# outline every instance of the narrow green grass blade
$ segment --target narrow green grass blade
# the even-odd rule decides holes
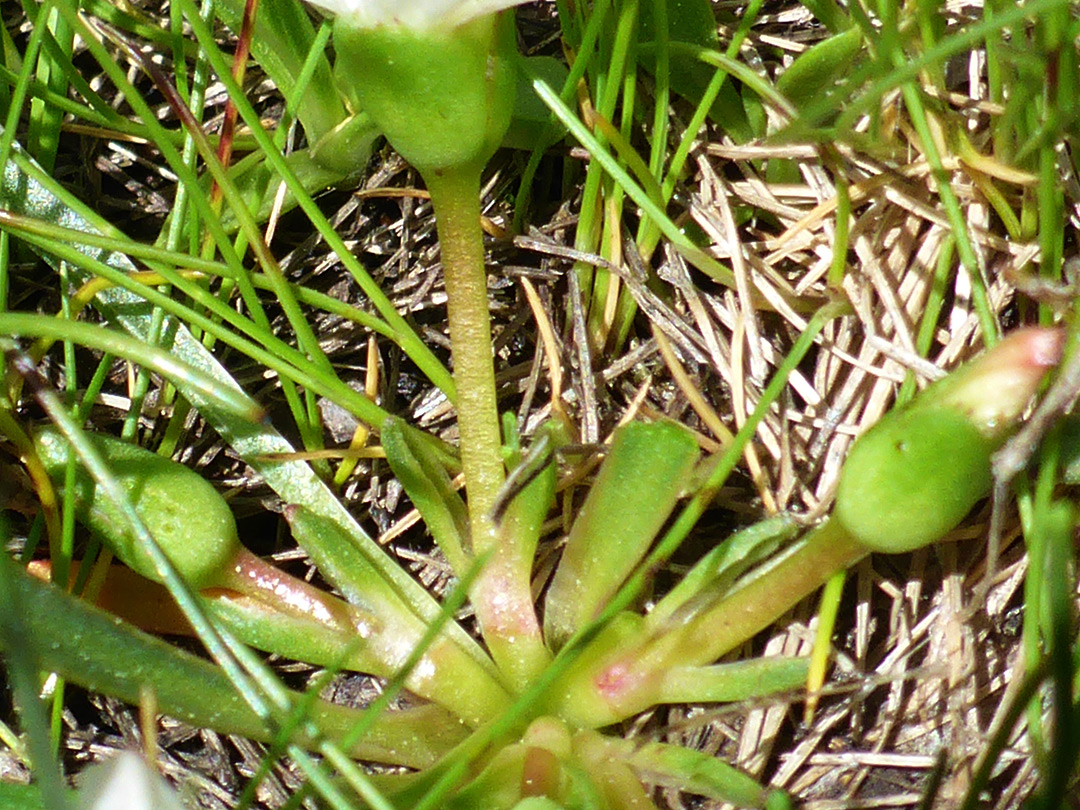
[[[261,66],[283,92],[295,86],[311,53],[315,39],[315,29],[303,4],[290,0],[260,0],[251,42],[252,54]],[[297,113],[311,143],[315,143],[345,120],[348,115],[336,87],[328,58],[321,54],[307,92],[298,100]],[[241,0],[219,0],[215,5],[218,16],[236,33],[240,32],[245,3]],[[361,152],[354,155],[358,161],[366,161]]]
[[[542,79],[536,78],[533,83],[534,89],[571,133],[619,184],[627,194],[675,245],[683,249],[687,258],[705,272],[723,284],[734,287],[734,277],[731,271],[703,253],[652,199],[596,138],[574,113]]]
[[[45,663],[45,653],[40,649],[39,638],[33,628],[33,605],[19,586],[18,568],[5,554],[0,555],[0,603],[5,607],[0,613],[0,646],[6,653],[5,666],[13,698],[20,715],[26,742],[26,750],[33,764],[43,797],[50,808],[60,810],[65,807],[62,781],[59,767],[50,738],[50,729],[45,707],[39,698],[39,674]],[[6,519],[0,529],[3,539],[8,539]]]
[[[410,436],[404,423],[398,419],[391,419],[383,427],[382,439],[388,462],[415,506],[419,509],[429,530],[458,577],[468,568],[469,521],[467,508],[461,497],[453,488],[448,474],[428,448]]]
[[[858,118],[868,112],[889,91],[918,78],[920,72],[934,65],[943,64],[953,57],[969,51],[987,38],[999,33],[1003,30],[1023,25],[1024,20],[1056,9],[1070,7],[1074,0],[1033,0],[1022,5],[1010,5],[1000,13],[964,28],[941,40],[936,46],[910,58],[901,66],[875,80],[847,104],[836,125],[837,131],[852,131]],[[834,101],[824,100],[803,111],[808,119],[817,120]]]
[[[713,86],[715,71],[686,51],[673,46],[684,44],[714,50],[719,47],[716,13],[712,4],[707,0],[680,0],[668,15],[668,30],[664,33],[669,41],[669,79],[671,91],[695,104],[704,104],[709,118],[738,143],[746,142],[757,134],[747,116],[739,89],[727,81],[718,87]],[[641,42],[659,44],[659,32],[652,23],[650,12],[655,12],[656,0],[643,4],[641,34]],[[641,63],[647,70],[655,73],[658,62],[653,48],[643,48]]]
[[[262,408],[243,392],[235,388],[222,388],[217,381],[202,370],[187,363],[174,354],[119,332],[101,328],[99,325],[75,321],[68,321],[32,313],[10,313],[0,313],[0,334],[7,336],[2,341],[11,349],[9,337],[45,337],[57,340],[68,340],[124,358],[153,370],[188,390],[201,400],[207,411],[220,412],[227,419],[262,421],[264,414]]]
[[[32,80],[33,67],[47,30],[46,26],[33,26],[23,54],[18,76],[12,89],[6,118],[3,125],[4,129],[0,134],[0,167],[6,166],[15,146],[15,136],[23,111],[23,106],[27,98],[29,85]],[[37,10],[37,14],[49,14],[54,4],[52,0],[44,0]]]
[[[982,331],[989,346],[1000,337],[1000,328],[990,305],[986,285],[966,220],[958,199],[950,184],[950,178],[942,164],[940,153],[935,144],[929,120],[919,92],[913,83],[907,83],[901,86],[901,92],[913,124],[920,138],[924,152],[933,172],[936,188],[955,236],[960,259],[968,275],[972,290],[972,295]],[[898,53],[895,57],[898,68],[907,58]]]
[[[47,86],[51,92],[61,96],[67,95],[68,76],[78,72],[65,69],[65,62],[69,64],[73,41],[72,31],[63,20],[52,14],[46,22],[38,19],[37,24],[47,26],[46,42],[50,42],[55,48],[45,47],[39,55],[36,70],[36,78]],[[28,148],[42,166],[51,171],[54,167],[59,142],[62,113],[42,99],[34,98],[31,103],[27,141]],[[64,60],[53,59],[53,54],[58,52]]]
[[[654,631],[667,622],[686,617],[701,609],[727,592],[738,577],[776,551],[782,543],[792,540],[802,529],[798,522],[789,514],[782,514],[760,521],[732,535],[721,542],[694,565],[646,617],[647,627]]]
[[[8,810],[56,810],[56,808],[46,805],[40,786],[35,784],[31,785],[25,785],[6,782],[0,782],[0,805]],[[65,794],[69,802],[74,801],[76,794],[72,791]]]
[[[190,270],[219,278],[232,278],[232,269],[221,262],[205,259],[182,252],[52,224],[44,220],[26,218],[9,212],[0,211],[0,225],[27,238],[37,236],[55,243],[87,246],[101,249],[105,254],[120,253],[142,260],[150,270]],[[378,317],[329,295],[300,285],[291,285],[295,295],[300,302],[353,322],[392,340],[397,333]],[[251,280],[256,289],[267,291],[271,289],[270,283],[260,275],[254,275]],[[38,243],[46,253],[52,252],[48,242]],[[197,295],[196,288],[190,288],[193,299]],[[223,304],[234,314],[234,309]]]
[[[151,338],[167,333],[173,322],[183,322],[246,354],[254,360],[279,374],[283,379],[302,384],[307,390],[332,399],[369,424],[380,424],[388,417],[387,413],[362,394],[350,389],[333,376],[324,375],[305,355],[245,318],[196,283],[177,275],[163,267],[158,267],[162,276],[216,316],[218,320],[180,303],[152,286],[135,281],[69,245],[42,240],[23,231],[25,240],[51,256],[71,264],[67,269],[82,268],[100,278],[109,280],[118,288],[126,289],[139,300],[144,300],[174,317],[156,322],[154,314],[150,316],[149,344],[156,345],[159,341]],[[261,337],[265,348],[235,333],[246,332]],[[233,326],[237,332],[227,330],[220,321]],[[6,219],[0,213],[0,225]]]
[[[364,267],[355,258],[310,196],[305,191],[280,152],[274,148],[270,136],[263,130],[259,116],[232,79],[225,59],[216,46],[212,31],[198,18],[190,18],[192,29],[206,49],[207,58],[229,91],[243,119],[251,128],[269,163],[296,197],[298,204],[368,297],[376,309],[395,330],[397,343],[453,402],[456,395],[452,378],[432,352],[419,338]],[[180,0],[186,11],[193,8],[189,0]]]

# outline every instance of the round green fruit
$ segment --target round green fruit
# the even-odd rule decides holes
[[[917,407],[890,412],[855,442],[842,471],[834,514],[843,527],[870,550],[887,553],[907,552],[929,544],[957,526],[977,502],[988,494],[992,483],[990,458],[998,443],[984,436],[964,415],[951,408]]]
[[[90,435],[91,440],[118,481],[125,489],[137,513],[162,550],[190,586],[199,589],[220,583],[226,566],[230,564],[240,546],[234,517],[226,501],[201,475],[183,465],[132,444],[100,435]],[[82,465],[78,465],[75,480],[75,496],[78,519],[99,536],[115,555],[135,571],[153,580],[160,580],[151,556],[135,538],[120,510],[111,502]],[[36,434],[35,442],[43,464],[55,482],[62,484],[71,449],[66,439],[58,430],[50,428]]]

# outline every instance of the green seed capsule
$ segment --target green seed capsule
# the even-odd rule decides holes
[[[209,482],[197,473],[183,465],[126,442],[94,434],[91,440],[126,491],[142,521],[178,571],[193,588],[199,589],[222,583],[226,568],[240,548],[235,521],[228,504]],[[142,575],[154,580],[160,579],[149,555],[133,538],[121,513],[107,498],[81,464],[75,478],[77,518],[100,537],[118,558]],[[41,431],[35,438],[38,454],[54,482],[61,483],[72,448],[60,432],[51,428]]]
[[[988,495],[992,482],[990,457],[998,442],[984,436],[968,417],[949,407],[920,407],[903,408],[888,414],[857,440],[844,466],[838,490],[834,517],[858,540],[872,550],[891,554],[914,550],[936,540],[958,525],[978,500]]]

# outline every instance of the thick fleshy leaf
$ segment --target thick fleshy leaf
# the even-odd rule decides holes
[[[468,511],[462,498],[454,489],[445,468],[425,444],[417,439],[401,420],[394,418],[387,421],[383,426],[381,436],[388,463],[411,500],[424,518],[426,525],[455,572],[460,576],[468,566],[469,534]]]
[[[666,423],[632,423],[620,428],[572,528],[545,603],[544,635],[551,646],[559,647],[578,629],[594,619],[641,559],[681,495],[689,474],[698,458],[698,448],[692,437],[680,427]]]
[[[855,26],[816,44],[798,56],[777,80],[777,89],[787,97],[796,107],[801,108],[820,99],[822,95],[831,92],[836,81],[851,72],[858,63],[856,58],[863,47],[862,30]]]
[[[743,808],[765,807],[772,793],[783,793],[768,790],[747,775],[720,759],[704,752],[664,743],[650,743],[635,750],[629,760],[631,766],[644,781],[730,803]]]
[[[160,546],[187,582],[195,589],[224,583],[226,569],[240,549],[235,520],[226,501],[203,476],[190,468],[130,443],[95,434],[91,440],[127,492],[140,516]],[[105,497],[84,467],[78,464],[74,478],[74,497],[79,518],[107,543],[112,551],[128,565],[148,578],[155,579],[157,574],[153,561],[124,528],[125,522],[122,512]],[[72,455],[70,443],[57,429],[45,429],[35,434],[35,444],[45,468],[56,483],[60,484]]]
[[[673,667],[664,674],[658,703],[682,703],[732,702],[759,698],[800,687],[805,687],[810,659],[774,656],[756,658],[724,664],[700,667]]]
[[[49,584],[42,583],[15,569],[15,564],[0,554],[0,564],[10,568],[7,574],[22,606],[22,620],[40,658],[41,666],[79,685],[136,703],[144,686],[153,690],[162,712],[192,724],[262,740],[272,740],[276,731],[247,705],[218,666],[141,632]],[[436,706],[425,706],[405,712],[386,712],[378,717],[369,735],[350,750],[358,758],[421,766],[427,765],[461,739],[462,728],[455,718]],[[331,738],[343,736],[366,716],[364,712],[316,700],[311,719]],[[295,693],[295,702],[304,699]]]
[[[296,538],[308,550],[322,574],[339,589],[351,603],[373,618],[368,625],[359,628],[365,657],[379,662],[378,675],[395,676],[424,638],[427,628],[350,543],[348,537],[336,523],[298,506],[289,506],[285,512]],[[467,722],[476,725],[497,715],[509,705],[509,697],[489,659],[461,649],[443,632],[431,644],[403,683],[414,692],[453,710]]]
[[[701,559],[648,614],[645,621],[653,632],[666,622],[680,622],[722,598],[745,572],[776,552],[781,545],[797,536],[802,527],[792,515],[785,513],[762,520],[726,538]]]

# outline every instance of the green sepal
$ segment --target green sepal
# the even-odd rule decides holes
[[[378,137],[378,133],[371,130],[368,122],[368,131],[363,142],[356,140],[350,150],[335,150],[333,155],[342,160],[356,159],[349,169],[344,166],[329,167],[313,149],[296,150],[283,158],[308,194],[315,195],[341,183],[364,166],[370,154],[373,141]],[[230,176],[257,222],[266,222],[278,204],[277,191],[280,179],[277,173],[266,161],[261,153],[252,153],[230,168]],[[220,221],[227,233],[235,232],[239,226],[235,213],[227,205],[221,212]],[[287,189],[280,203],[280,212],[292,211],[298,203],[294,194]],[[333,130],[324,140],[332,140],[332,136],[345,128],[345,124],[359,120],[352,116],[338,129]],[[202,179],[206,190],[210,189],[210,177]]]
[[[355,107],[368,113],[394,148],[422,173],[468,166],[482,167],[500,144],[513,112],[516,77],[516,42],[511,13],[483,16],[455,28],[419,32],[395,27],[358,28],[346,15],[335,19],[333,40],[337,53],[335,75],[339,86]]]
[[[342,177],[361,171],[369,160],[374,142],[381,134],[369,116],[364,111],[353,114],[325,133],[310,149],[310,159],[314,166],[324,169],[330,174],[336,174]]]
[[[834,516],[851,535],[871,550],[896,554],[923,547],[955,528],[977,502],[988,494],[992,483],[990,457],[997,443],[983,435],[967,416],[950,407],[927,407],[916,400],[913,406],[890,412],[856,441],[844,465],[838,490]]]
[[[991,455],[1010,434],[1050,368],[1060,362],[1064,333],[1053,329],[1028,327],[1015,330],[987,351],[923,391],[906,406],[888,414],[856,441],[841,473],[835,511],[836,520],[856,540],[872,550],[895,553],[922,547],[954,528],[991,486]]]

